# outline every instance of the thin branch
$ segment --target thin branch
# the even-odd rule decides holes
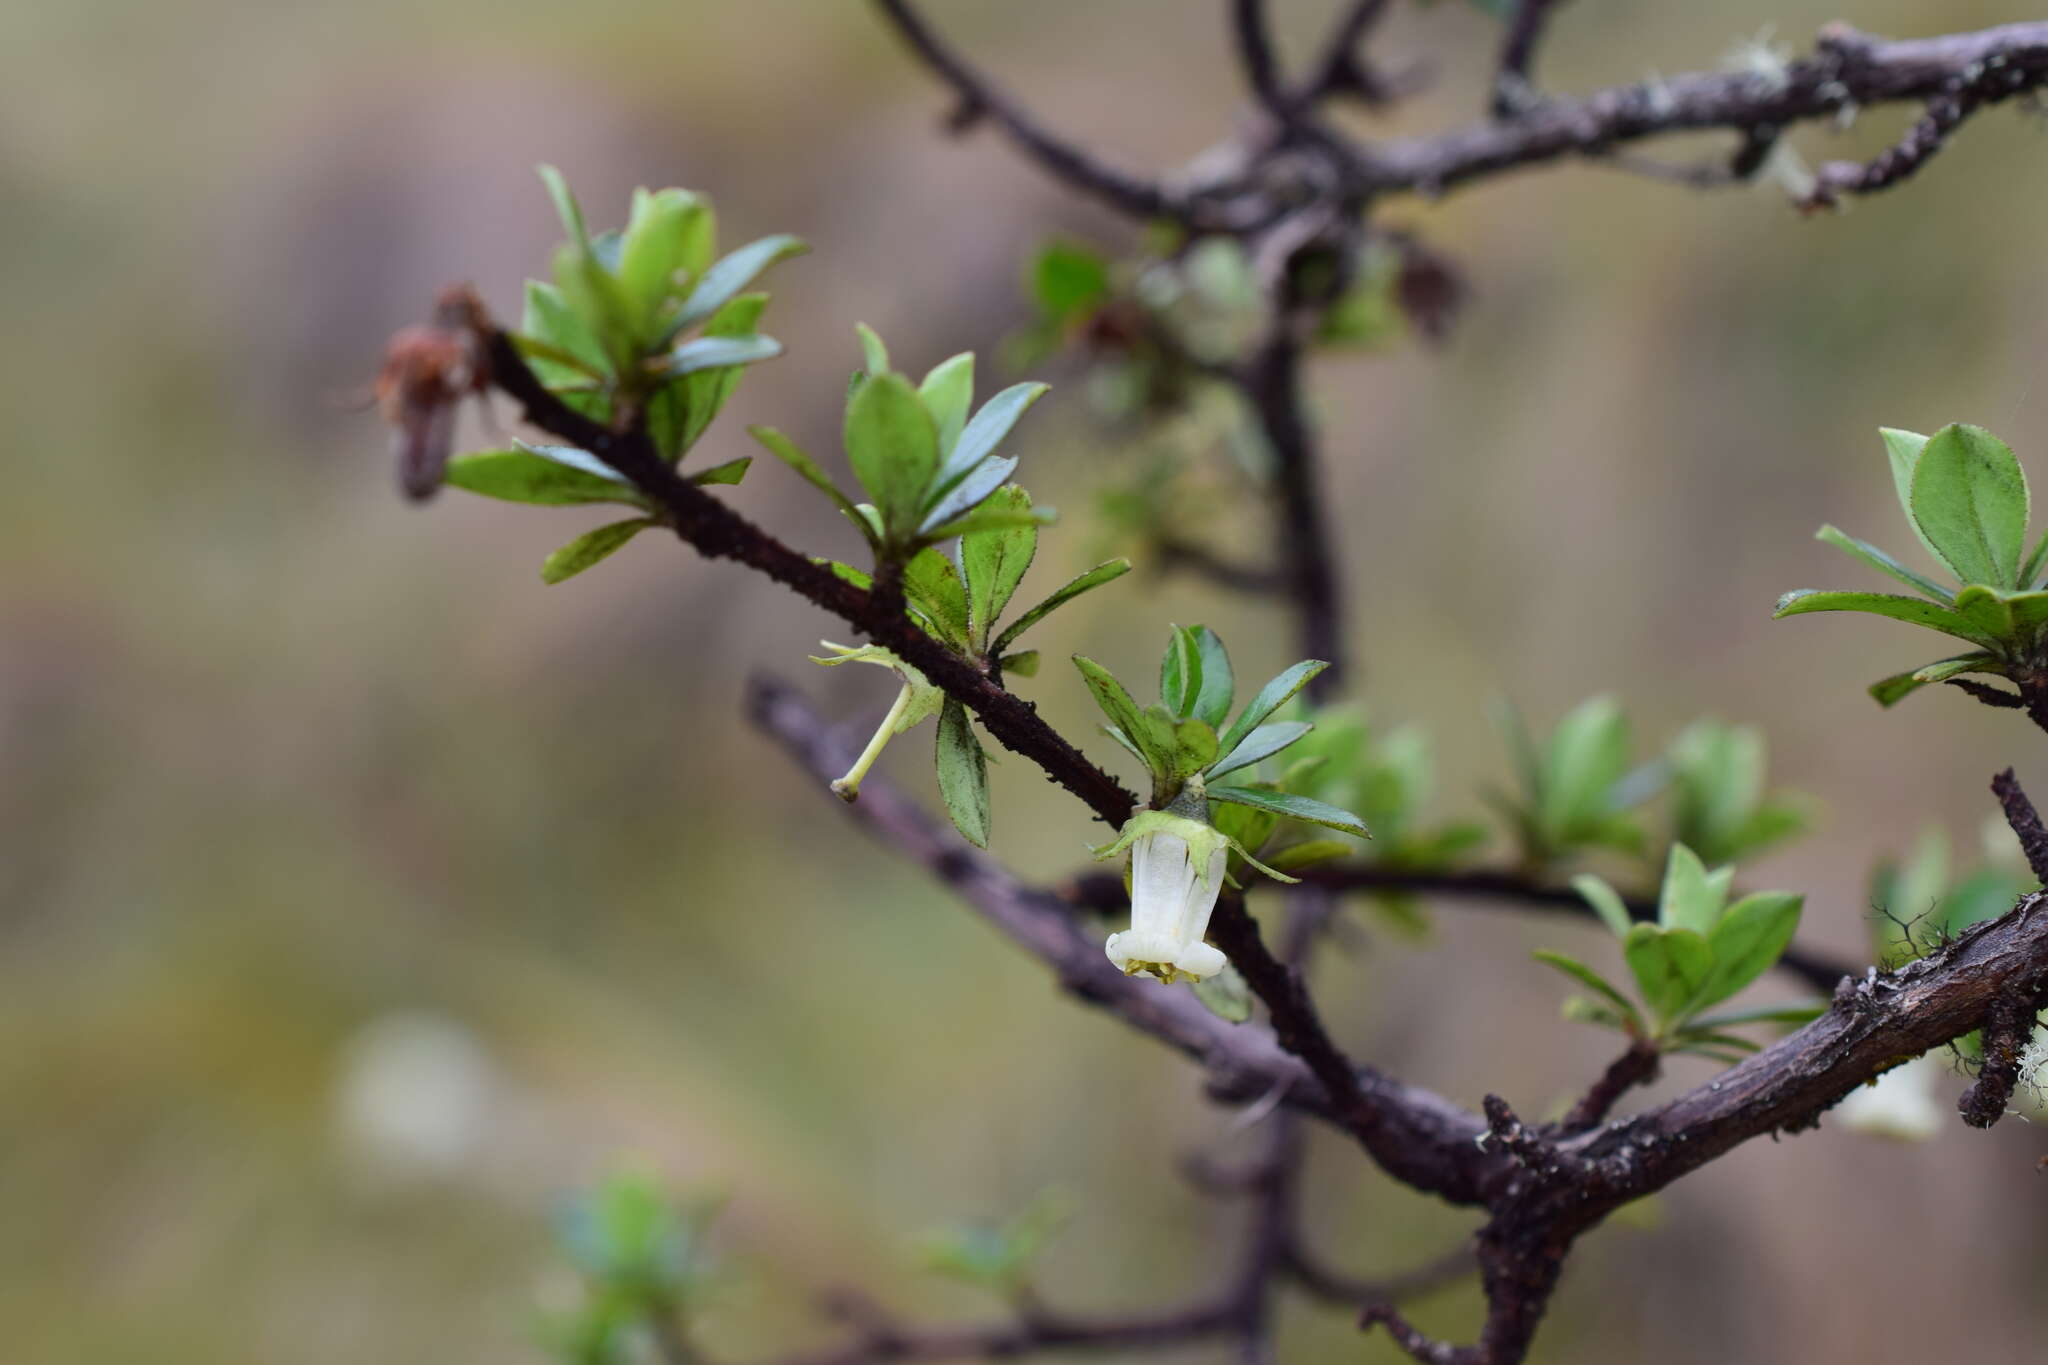
[[[1988,1014],[1981,1032],[1982,1052],[1977,1078],[1959,1098],[1958,1109],[1965,1123],[1976,1128],[1990,1128],[2006,1113],[2012,1093],[2019,1081],[2022,1056],[2030,1044],[2036,1025],[2037,1010],[2010,1000],[1997,1001]]]
[[[1358,1278],[1333,1270],[1298,1243],[1291,1250],[1287,1270],[1295,1282],[1309,1294],[1324,1301],[1362,1309],[1420,1299],[1469,1278],[1477,1267],[1476,1257],[1471,1245],[1460,1245],[1435,1260],[1400,1274],[1380,1279]]]
[[[1807,208],[1835,207],[1840,196],[1869,194],[1888,188],[1914,175],[1942,150],[1951,134],[1983,105],[1980,96],[1966,89],[1929,99],[1924,112],[1897,144],[1866,163],[1839,161],[1824,164],[1817,173],[1815,184],[1802,203]]]
[[[963,129],[983,117],[991,119],[1037,164],[1061,182],[1137,218],[1190,218],[1191,207],[1151,180],[1105,164],[1086,151],[1040,127],[1032,115],[961,58],[943,41],[908,0],[876,0],[877,7],[920,59],[952,88],[961,102],[952,124]]]
[[[1558,1131],[1569,1136],[1586,1131],[1604,1122],[1614,1106],[1630,1089],[1653,1082],[1660,1072],[1660,1057],[1656,1048],[1637,1042],[1617,1057],[1560,1122]]]
[[[1563,0],[1514,0],[1495,76],[1491,109],[1496,118],[1509,118],[1530,106],[1535,97],[1531,73],[1536,50],[1552,12]]]
[[[2044,828],[2040,815],[2020,784],[2012,768],[2007,768],[1992,778],[1991,789],[1999,800],[2009,826],[2017,837],[2029,866],[2037,881],[2048,887],[2048,828]]]
[[[1313,63],[1311,76],[1294,97],[1299,106],[1310,106],[1333,94],[1350,94],[1371,108],[1387,104],[1398,92],[1387,78],[1372,68],[1364,59],[1361,50],[1368,35],[1389,8],[1388,0],[1355,0],[1334,25],[1318,59]]]
[[[565,405],[533,373],[508,335],[479,315],[475,326],[491,367],[491,381],[522,404],[529,422],[590,452],[626,478],[653,502],[676,535],[708,558],[730,558],[762,573],[844,619],[921,670],[931,682],[969,707],[999,742],[1028,758],[1113,827],[1128,819],[1138,800],[1036,715],[1036,710],[918,628],[899,607],[892,610],[884,594],[870,595],[769,534],[674,470],[656,454],[644,431],[616,432]]]
[[[2048,83],[2048,22],[2030,22],[1941,37],[1885,42],[1838,24],[1823,30],[1812,55],[1775,76],[1752,72],[1698,73],[1615,87],[1579,99],[1551,98],[1510,120],[1486,122],[1450,132],[1385,142],[1357,149],[1360,175],[1374,191],[1438,194],[1469,182],[1569,156],[1600,156],[1626,143],[1671,133],[1716,128],[1748,131],[1837,116],[1847,110],[1897,102],[1922,102],[1953,96],[1966,83],[1981,104],[1996,103]]]
[[[1280,525],[1275,541],[1283,560],[1282,575],[1297,614],[1299,650],[1305,657],[1325,660],[1331,665],[1309,684],[1308,699],[1325,702],[1356,679],[1347,677],[1349,643],[1345,637],[1343,596],[1338,564],[1330,533],[1314,435],[1308,422],[1301,378],[1301,344],[1283,320],[1260,346],[1243,371],[1239,387],[1256,415],[1273,453]]]
[[[1250,87],[1261,104],[1277,119],[1284,123],[1292,120],[1300,109],[1286,88],[1272,42],[1265,0],[1230,0],[1230,11],[1236,47]]]

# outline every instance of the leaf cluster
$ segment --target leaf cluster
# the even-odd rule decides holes
[[[1776,606],[1776,617],[1826,611],[1855,611],[1907,622],[1964,641],[1971,649],[1874,682],[1867,690],[1887,707],[1924,686],[1972,673],[2030,681],[2048,664],[2048,533],[2026,550],[2031,501],[2025,473],[2008,446],[1982,427],[1951,423],[1930,437],[1889,427],[1881,431],[1901,509],[1923,547],[1957,582],[1954,588],[1914,571],[1886,552],[1826,524],[1816,537],[1913,589],[1914,595],[1805,589],[1784,593]]]
[[[1542,951],[1535,956],[1593,991],[1596,998],[1577,997],[1566,1006],[1569,1017],[1619,1030],[1662,1051],[1701,1054],[1732,1061],[1757,1046],[1727,1029],[1756,1022],[1802,1022],[1817,1015],[1821,1006],[1776,1007],[1763,1010],[1705,1013],[1749,985],[1777,961],[1791,941],[1799,920],[1804,898],[1784,891],[1756,892],[1728,904],[1733,867],[1710,870],[1690,848],[1675,843],[1668,858],[1655,922],[1634,922],[1621,896],[1602,879],[1585,873],[1572,882],[1618,942],[1637,991],[1633,998],[1585,963],[1558,952]]]

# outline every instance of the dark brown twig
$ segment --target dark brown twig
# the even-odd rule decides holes
[[[882,14],[924,63],[951,86],[961,103],[951,123],[960,130],[986,116],[1000,126],[1008,137],[1057,180],[1138,218],[1165,217],[1187,219],[1191,208],[1151,180],[1109,166],[1087,152],[1043,129],[1023,107],[1013,100],[951,50],[908,0],[875,0]]]
[[[2018,839],[2028,864],[2037,881],[2048,887],[2048,828],[2044,828],[2040,815],[2018,781],[2013,769],[2007,768],[1992,778],[1991,789],[1999,800],[2008,824]]]
[[[1491,109],[1496,118],[1510,118],[1533,103],[1536,97],[1531,74],[1536,50],[1552,12],[1563,0],[1516,0],[1508,20],[1506,33],[1494,80]]]
[[[544,387],[506,334],[478,316],[479,338],[490,361],[492,382],[523,405],[527,419],[540,428],[586,450],[620,473],[653,502],[675,534],[706,557],[733,559],[786,586],[849,623],[920,669],[931,682],[964,703],[999,742],[1030,759],[1110,825],[1121,825],[1138,803],[1135,797],[1038,717],[1034,708],[927,635],[900,610],[840,578],[825,565],[793,550],[678,473],[658,456],[642,431],[614,432],[569,407]]]
[[[1959,1098],[1958,1109],[1965,1123],[1976,1128],[1991,1128],[2005,1114],[2020,1076],[2022,1056],[2031,1042],[2036,1025],[2036,1008],[2012,1000],[2000,1000],[1988,1011],[1981,1033],[1981,1058],[1977,1077]]]
[[[1602,1075],[1574,1105],[1559,1125],[1559,1131],[1566,1136],[1582,1133],[1604,1122],[1614,1106],[1630,1089],[1654,1082],[1660,1071],[1660,1056],[1655,1047],[1639,1042],[1627,1049],[1606,1068]]]

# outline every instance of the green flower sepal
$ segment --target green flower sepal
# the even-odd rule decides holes
[[[845,776],[829,784],[833,793],[849,803],[858,799],[860,784],[891,738],[940,713],[945,701],[945,694],[928,680],[922,672],[888,649],[874,644],[853,648],[822,640],[820,644],[836,657],[811,656],[813,662],[829,667],[857,661],[888,668],[902,680],[902,688],[871,740]]]

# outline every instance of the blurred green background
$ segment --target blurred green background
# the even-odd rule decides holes
[[[359,404],[390,331],[424,317],[436,287],[466,277],[507,314],[557,235],[533,163],[562,165],[600,222],[618,221],[632,185],[686,184],[715,196],[728,242],[792,230],[816,253],[775,271],[769,326],[791,353],[750,378],[706,443],[705,462],[746,453],[745,423],[770,420],[829,453],[857,318],[881,328],[905,369],[997,343],[1024,319],[1018,264],[1047,233],[1114,234],[989,136],[940,137],[945,100],[860,4],[812,1],[10,3],[0,6],[0,227],[9,459],[0,540],[0,1356],[22,1362],[520,1362],[559,1278],[546,1220],[561,1195],[624,1160],[732,1198],[720,1234],[732,1279],[704,1334],[723,1359],[824,1339],[813,1291],[854,1282],[910,1313],[968,1317],[986,1305],[917,1270],[913,1240],[935,1222],[1012,1213],[1050,1185],[1079,1196],[1045,1290],[1076,1310],[1184,1297],[1218,1271],[1233,1216],[1176,1180],[1174,1153],[1232,1139],[1188,1066],[1062,999],[1041,971],[848,826],[833,802],[736,718],[744,677],[777,669],[865,732],[894,684],[802,661],[832,623],[781,590],[648,537],[588,577],[543,590],[537,562],[587,519],[448,495],[421,511],[392,494],[384,430]],[[1543,722],[1593,690],[1626,695],[1648,749],[1700,712],[1769,724],[1777,775],[1826,803],[1824,830],[1753,876],[1809,892],[1808,938],[1862,952],[1869,864],[1936,819],[1972,843],[1998,766],[2048,788],[2037,737],[1951,694],[1880,714],[1860,687],[1930,653],[1910,632],[1851,617],[1770,623],[1773,595],[1792,586],[1872,586],[1809,535],[1822,520],[1903,547],[1874,427],[1982,421],[2048,472],[2042,133],[2010,108],[1985,115],[1909,187],[1804,221],[1771,188],[1704,194],[1569,165],[1386,211],[1467,263],[1477,293],[1449,347],[1324,361],[1315,381],[1370,706],[1438,735],[1448,810],[1501,768],[1484,705],[1507,694]],[[1902,1150],[1838,1131],[1750,1146],[1670,1192],[1654,1225],[1600,1231],[1570,1271],[1536,1358],[1556,1362],[2015,1360],[2038,1356],[2048,1224],[2038,1130],[2011,1124]],[[1377,937],[1322,969],[1335,1020],[1359,1053],[1471,1103],[1491,1087],[1540,1110],[1604,1062],[1606,1038],[1555,1020],[1561,993],[1530,947],[1603,948],[1579,928],[1453,908],[1420,947]],[[932,16],[1057,124],[1137,165],[1174,165],[1242,117],[1216,6],[1180,0],[931,0]],[[1769,24],[1799,46],[1828,18],[1903,36],[2039,16],[2021,5],[1896,0],[1699,4],[1581,0],[1561,11],[1541,69],[1564,90],[1707,66]],[[1255,677],[1290,661],[1288,631],[1190,582],[1131,579],[1056,617],[1035,642],[1143,674],[1169,620],[1209,620]],[[1393,1188],[1333,1142],[1314,1151],[1316,1240],[1360,1273],[1433,1258],[1468,1220]],[[1120,470],[1069,382],[1022,427],[1028,484],[1070,514],[1041,550],[1040,592],[1108,546],[1089,505]],[[1418,132],[1473,118],[1496,30],[1464,5],[1400,11],[1380,50],[1437,62],[1442,79],[1386,126]],[[999,853],[1047,880],[1078,866],[1095,829],[1023,764],[996,770]],[[762,466],[732,501],[804,547],[846,554],[853,537],[786,471]],[[1283,1358],[1389,1360],[1338,1312],[1291,1305]],[[1814,158],[1875,151],[1905,122],[1896,109],[1799,140]],[[1071,735],[1093,724],[1084,690],[1055,666],[1024,689]],[[1477,1301],[1460,1289],[1416,1310],[1430,1328],[1467,1338]],[[883,766],[930,798],[925,729]],[[1288,0],[1287,37],[1303,51],[1332,5]]]

